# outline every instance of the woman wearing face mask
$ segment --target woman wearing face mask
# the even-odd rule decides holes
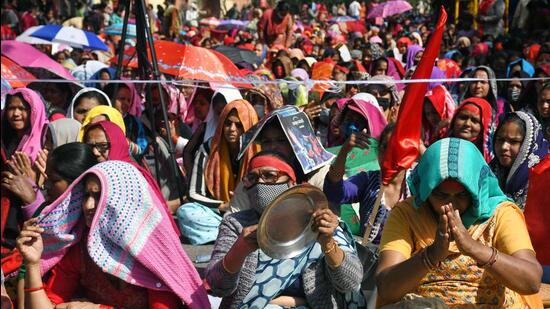
[[[221,215],[227,211],[228,203],[232,196],[236,186],[247,170],[248,162],[253,155],[259,151],[259,146],[252,145],[243,156],[242,160],[236,159],[241,149],[240,139],[243,134],[259,121],[250,103],[244,100],[235,100],[225,106],[219,118],[220,122],[213,138],[202,144],[195,156],[193,169],[190,175],[189,192],[188,199],[192,202],[182,205],[177,211],[178,223],[181,231],[191,244],[204,244],[215,240],[218,232],[218,228],[221,221]]]
[[[353,247],[353,239],[339,227],[338,217],[328,209],[320,210],[313,213],[313,229],[319,232],[318,243],[293,259],[276,260],[269,257],[259,249],[256,237],[257,224],[264,209],[279,195],[297,183],[293,167],[282,156],[275,152],[260,152],[250,162],[247,175],[243,179],[251,204],[251,209],[228,215],[222,221],[211,259],[206,271],[206,278],[214,294],[223,298],[220,308],[234,308],[244,305],[261,308],[269,304],[277,308],[306,306],[310,308],[344,308],[348,300],[363,301],[362,297],[354,298],[351,294],[359,289],[362,277],[362,267]],[[271,283],[267,285],[260,284],[260,280]],[[360,306],[365,303],[354,303]]]
[[[470,141],[475,144],[483,155],[488,164],[493,158],[490,136],[491,108],[488,102],[483,99],[477,98],[470,98],[463,101],[456,110],[449,128],[449,137],[455,137]]]
[[[507,82],[506,94],[506,98],[507,102],[511,107],[514,111],[518,111],[524,108],[523,104],[524,102],[522,99],[523,94],[527,85],[526,81],[522,80],[522,78],[527,78],[529,77],[526,73],[522,72],[515,72],[510,75],[511,80]]]
[[[374,81],[379,81],[379,84],[370,84],[366,86],[365,92],[374,96],[375,97],[385,116],[387,122],[391,123],[396,121],[398,113],[399,105],[399,96],[397,92],[397,88],[393,80],[390,76],[375,76],[369,80]],[[353,97],[361,99],[360,94]]]
[[[522,112],[514,112],[506,115],[501,121],[495,134],[493,143],[494,147],[495,157],[491,163],[491,167],[498,179],[500,186],[506,195],[511,197],[518,206],[523,210],[525,206],[528,190],[529,171],[537,165],[548,154],[550,145],[543,135],[541,126],[533,115]]]
[[[200,278],[181,246],[179,239],[172,229],[169,217],[164,211],[153,189],[137,169],[130,164],[118,161],[100,163],[81,176],[53,203],[45,208],[39,217],[27,221],[17,244],[27,267],[25,282],[25,305],[29,308],[52,308],[62,303],[68,306],[110,308],[117,307],[146,308],[181,308],[184,304],[190,308],[209,308],[209,303]],[[47,283],[43,283],[41,275],[50,271]],[[112,259],[115,255],[121,259]]]
[[[424,154],[416,168],[407,180],[413,196],[394,207],[385,225],[380,247],[381,252],[377,271],[378,303],[383,306],[393,304],[390,308],[414,307],[445,308],[452,306],[464,307],[475,306],[501,308],[523,308],[527,306],[540,307],[541,301],[537,294],[540,284],[542,269],[536,259],[523,216],[520,209],[508,200],[498,186],[498,182],[475,145],[467,141],[454,138],[446,138],[431,145]]]

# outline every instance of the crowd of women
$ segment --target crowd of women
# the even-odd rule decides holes
[[[324,24],[314,20],[297,28],[285,2],[261,12],[256,29],[206,36],[207,29],[193,29],[179,39],[203,46],[222,44],[255,50],[262,61],[258,68],[240,62],[241,71],[254,87],[240,88],[230,85],[176,85],[167,80],[145,87],[125,78],[123,83],[109,82],[114,76],[114,68],[101,69],[94,76],[101,81],[75,91],[68,83],[35,83],[6,92],[2,112],[1,243],[3,296],[21,308],[208,308],[216,302],[222,308],[358,308],[376,306],[387,308],[440,308],[475,305],[490,308],[541,308],[540,282],[550,283],[549,200],[546,191],[550,177],[550,83],[550,48],[547,31],[535,32],[539,37],[504,36],[487,26],[485,32],[449,25],[423,101],[418,160],[384,184],[380,167],[397,140],[391,137],[406,115],[400,115],[401,101],[408,88],[400,80],[409,79],[422,58],[432,21],[416,14],[363,25],[363,29],[344,29],[357,26],[356,22]],[[313,212],[310,226],[318,235],[317,242],[292,259],[273,259],[259,248],[256,232],[262,212],[280,194],[301,183],[323,189],[331,208]],[[296,143],[318,144],[336,156],[306,172],[296,150]],[[210,261],[202,279],[181,245],[182,241],[193,245],[214,244]],[[310,120],[303,135],[317,136],[316,142],[292,137],[276,115],[292,111]],[[329,14],[324,5],[307,6],[302,20],[323,19]],[[86,57],[62,53],[61,64],[85,63]],[[481,17],[501,1],[482,1]],[[363,257],[367,247],[377,252],[375,264]],[[444,78],[473,77],[467,81],[440,82]],[[163,117],[162,101],[167,105],[168,118]],[[376,288],[366,288],[366,281],[376,281]],[[172,156],[176,156],[177,170],[172,169]],[[336,83],[312,83],[319,78]],[[318,151],[309,151],[310,158],[321,155]],[[490,19],[479,18],[481,26]],[[131,70],[124,74],[136,79]]]

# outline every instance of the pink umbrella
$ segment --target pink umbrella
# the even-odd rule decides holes
[[[412,7],[407,1],[401,0],[392,0],[394,1],[389,1],[382,3],[371,9],[367,16],[368,19],[377,18],[383,18],[406,12],[412,9]]]
[[[63,66],[32,46],[26,43],[15,41],[2,41],[1,48],[1,54],[9,58],[19,65],[23,67],[41,69],[48,71],[64,79],[73,81],[76,80],[67,69],[66,70]]]

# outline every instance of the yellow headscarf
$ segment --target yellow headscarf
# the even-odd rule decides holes
[[[112,122],[121,128],[125,135],[126,131],[124,120],[122,114],[116,109],[110,106],[103,105],[99,105],[91,109],[87,114],[85,118],[82,123],[79,134],[79,141],[83,141],[85,131],[87,126],[91,124],[93,119],[98,116],[103,115],[107,117],[110,122]]]

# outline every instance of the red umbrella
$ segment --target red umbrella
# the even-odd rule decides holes
[[[23,87],[27,86],[30,82],[29,80],[35,80],[36,77],[14,62],[7,57],[1,56],[1,77],[9,81],[10,86],[14,88]],[[27,80],[28,81],[20,81],[15,79]]]
[[[228,81],[243,80],[243,77],[236,65],[231,62],[231,60],[222,54],[213,50],[189,45],[184,45],[169,41],[164,41],[160,40],[154,42],[157,59],[160,71],[166,74],[172,75],[180,79],[185,79],[204,80],[210,82],[220,82],[227,83]],[[136,53],[136,49],[132,47],[126,50],[123,57],[123,65],[134,68],[138,68],[138,62]],[[236,87],[250,87],[250,84],[246,83],[232,82]],[[111,61],[115,63],[119,60],[115,56]],[[150,58],[150,51],[148,55]]]

